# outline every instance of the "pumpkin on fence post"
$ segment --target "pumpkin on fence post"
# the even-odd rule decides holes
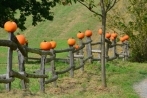
[[[24,45],[26,43],[26,39],[24,35],[17,33],[16,37],[18,41],[21,45]]]
[[[87,54],[90,59],[89,58],[89,63],[92,63],[92,56],[91,58],[92,54],[92,50],[91,43],[92,39],[91,41],[92,31],[90,30],[86,30],[85,32],[86,38],[86,42],[88,42],[88,45],[87,43],[86,48]]]
[[[74,47],[76,48],[74,49],[78,49],[79,47],[79,45],[77,43]]]
[[[115,32],[114,32],[110,35],[113,36],[115,39],[117,37],[117,33]]]
[[[128,35],[124,35],[124,39],[127,40],[129,39],[129,36]]]
[[[13,21],[8,21],[4,24],[4,28],[7,32],[12,33],[14,33],[15,32],[17,28],[17,24]]]
[[[51,48],[51,43],[44,40],[44,42],[43,40],[40,44],[40,48],[43,50],[50,50]]]
[[[85,31],[85,36],[89,37],[92,36],[92,31],[88,29],[88,30]]]
[[[113,45],[115,46],[112,47],[113,51],[113,55],[112,53],[113,57],[116,57],[116,43],[117,33],[114,31],[111,35],[110,40],[111,38],[112,44]]]
[[[110,39],[112,41],[114,41],[115,37],[111,36]]]
[[[120,41],[123,42],[125,41],[124,37],[120,37]]]
[[[98,31],[98,34],[102,35],[102,29],[101,27]]]
[[[71,46],[75,45],[76,41],[74,38],[69,38],[67,42],[69,46]]]
[[[69,60],[70,64],[70,67],[73,67],[70,71],[70,77],[74,77],[74,58],[73,50],[70,50],[69,53],[69,58],[70,62]],[[73,38],[69,38],[67,42],[69,46],[70,49],[74,48],[73,47],[74,44],[75,46],[76,40]]]
[[[17,24],[14,22],[8,21],[4,24],[4,28],[9,34],[8,40],[12,40],[12,36],[14,32],[15,32],[17,28]],[[12,58],[13,54],[12,56],[13,52],[13,51],[11,47],[8,47],[8,55],[7,62],[8,60],[7,64],[8,62],[7,66],[7,70],[6,79],[10,79],[11,78],[10,73],[12,70],[12,62],[13,56]],[[14,79],[13,77],[10,82],[6,84],[6,88],[9,92],[11,89],[11,83]]]
[[[84,38],[85,34],[84,33],[79,31],[77,34],[77,38],[82,39]]]
[[[110,39],[113,41],[116,39],[117,35],[116,31],[115,33],[114,31],[111,35]]]
[[[56,46],[56,42],[52,40],[50,41],[51,45],[51,49],[54,49]]]
[[[105,37],[109,39],[111,36],[111,35],[108,31],[105,35]]]

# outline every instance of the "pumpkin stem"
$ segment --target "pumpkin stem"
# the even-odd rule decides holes
[[[17,33],[17,35],[20,35],[20,33]]]
[[[78,32],[81,33],[81,31]]]
[[[46,42],[46,40],[43,40],[43,42]]]

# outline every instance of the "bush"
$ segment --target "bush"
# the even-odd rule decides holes
[[[111,28],[115,30],[118,30],[120,35],[128,34],[130,37],[129,41],[130,47],[130,61],[142,62],[147,61],[147,37],[146,39],[147,33],[147,27],[146,29],[147,23],[147,12],[145,11],[147,8],[147,1],[145,0],[125,0],[125,3],[123,0],[121,1],[120,1],[118,5],[112,10],[111,14],[108,14],[107,20],[107,24],[109,28]],[[120,7],[121,6],[119,4],[124,5]]]

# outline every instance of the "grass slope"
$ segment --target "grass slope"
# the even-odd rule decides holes
[[[71,5],[73,6],[68,6],[58,5],[57,7],[53,8],[54,16],[54,20],[52,21],[45,21],[40,23],[36,26],[35,27],[31,25],[31,17],[28,17],[27,20],[26,24],[27,30],[23,31],[21,31],[18,29],[15,33],[16,35],[19,31],[20,34],[24,34],[28,40],[29,42],[29,47],[32,48],[40,48],[40,42],[44,40],[50,41],[51,40],[55,40],[57,43],[57,48],[55,49],[63,49],[68,48],[67,41],[67,39],[73,37],[76,39],[77,39],[76,35],[79,31],[83,32],[87,29],[91,29],[93,32],[93,36],[96,40],[100,36],[98,36],[97,31],[101,26],[98,19],[92,15],[94,14],[89,11],[83,6],[78,3],[76,4]],[[8,38],[8,34],[2,29],[0,29],[1,34],[0,35],[0,39],[6,39]],[[0,55],[2,57],[1,55],[4,55],[4,52],[4,50],[7,56],[7,50],[2,48],[1,50],[0,48],[0,52],[3,52],[3,54],[1,54]],[[97,37],[95,37],[96,35]]]
[[[58,87],[56,88],[53,87],[52,83],[46,85],[46,93],[42,95],[39,91],[39,79],[30,79],[30,84],[28,85],[29,89],[25,91],[21,90],[20,80],[16,78],[12,85],[12,90],[9,92],[5,91],[5,85],[0,83],[0,97],[7,98],[11,98],[13,94],[13,98],[69,98],[138,98],[138,95],[134,92],[133,87],[134,83],[139,81],[147,76],[147,67],[145,62],[141,64],[128,62],[122,62],[121,60],[117,59],[106,64],[107,78],[107,82],[108,88],[101,88],[101,70],[100,72],[101,67],[99,63],[95,62],[92,64],[87,63],[85,66],[85,72],[83,73],[79,70],[75,71],[75,78],[69,78],[69,73],[63,74],[65,75],[60,75],[57,81]],[[81,5],[77,3],[71,6],[67,6],[59,5],[53,9],[55,15],[53,21],[47,21],[40,23],[35,27],[31,25],[31,19],[29,16],[25,25],[27,26],[27,30],[23,31],[17,30],[15,34],[18,32],[25,35],[29,42],[29,47],[34,48],[39,48],[40,41],[45,40],[50,41],[51,39],[57,42],[57,49],[63,49],[68,47],[67,40],[69,37],[73,37],[77,39],[76,35],[78,31],[84,31],[89,28],[93,31],[92,41],[100,40],[98,35],[97,31],[101,26],[97,18],[92,16],[92,13],[85,8]],[[0,73],[3,74],[6,72],[7,48],[0,47]],[[39,68],[40,63],[36,62],[31,62],[25,65],[27,70],[25,71],[30,72]],[[0,29],[0,39],[8,39],[8,34],[2,29]],[[18,71],[17,59],[16,52],[14,52],[13,69]],[[57,70],[61,70],[68,66],[67,64],[63,63],[56,63]],[[50,67],[48,63],[46,67]],[[33,55],[36,57],[37,55]],[[51,73],[46,73],[49,74]]]

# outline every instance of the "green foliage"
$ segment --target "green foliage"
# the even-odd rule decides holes
[[[39,22],[46,20],[53,20],[53,12],[51,12],[51,8],[57,5],[55,4],[60,1],[58,0],[51,0],[53,1],[45,0],[0,0],[0,18],[1,16],[0,23],[0,27],[4,28],[3,27],[3,25],[6,21],[11,20],[15,21],[20,29],[23,30],[27,28],[24,25],[27,18],[27,16],[32,16],[32,25],[36,26],[38,21]],[[17,13],[17,18],[16,16]]]
[[[147,27],[146,29],[147,23],[147,12],[145,11],[147,7],[147,5],[146,7],[147,1],[145,0],[138,0],[140,1],[134,0],[129,0],[122,3],[123,7],[119,7],[119,6],[113,9],[112,13],[108,15],[108,21],[107,25],[111,28],[113,29],[117,29],[121,31],[121,35],[126,34],[128,34],[130,36],[130,40],[129,40],[131,52],[131,56],[130,60],[133,61],[142,62],[147,61],[147,43],[146,45],[147,39],[146,40],[147,32]],[[128,5],[125,5],[126,4]]]

